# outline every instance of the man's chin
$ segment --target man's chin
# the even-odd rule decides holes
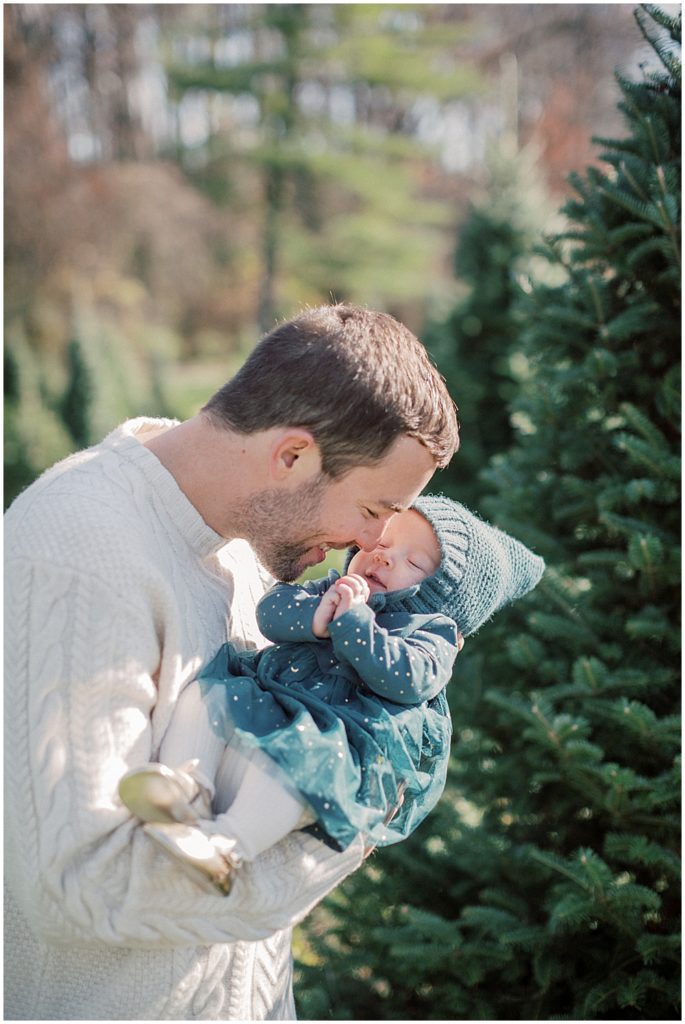
[[[297,580],[306,570],[321,561],[306,554],[295,557],[278,555],[274,557],[263,556],[259,559],[269,572],[280,582],[291,583]]]
[[[307,570],[324,562],[326,558],[326,553],[318,548],[312,552],[308,552],[297,561],[297,569],[293,568],[294,575],[288,580],[284,579],[283,582],[291,582],[299,577]]]
[[[279,566],[271,567],[267,565],[267,568],[277,581],[285,583],[292,583],[296,581],[305,570],[306,567],[294,566]]]

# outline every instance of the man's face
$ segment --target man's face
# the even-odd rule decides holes
[[[272,488],[253,496],[243,514],[248,527],[246,534],[261,561],[276,578],[285,581],[294,581],[307,567],[323,562],[329,548],[344,549],[353,545],[371,552],[379,541],[388,522],[395,513],[410,506],[429,481],[435,469],[434,460],[426,448],[413,438],[402,436],[394,444],[382,461],[372,466],[353,469],[339,480],[332,481],[322,475],[295,490]]]

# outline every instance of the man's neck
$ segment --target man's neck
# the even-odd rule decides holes
[[[236,536],[231,509],[238,506],[257,484],[255,460],[249,456],[250,439],[214,425],[206,414],[200,413],[194,417],[156,435],[145,442],[145,446],[155,455],[173,477],[180,488],[205,521],[215,532],[229,540]]]

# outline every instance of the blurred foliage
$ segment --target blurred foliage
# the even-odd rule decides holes
[[[602,5],[573,6],[565,17],[536,5],[500,6],[494,20],[483,5],[381,4],[251,5],[5,4],[5,266],[7,503],[50,462],[111,429],[124,416],[142,414],[189,416],[240,363],[263,327],[305,305],[342,298],[390,311],[418,331],[429,309],[454,301],[450,256],[454,229],[483,183],[484,141],[510,133],[539,151],[541,178],[558,181],[573,155],[587,150],[583,126],[591,108],[607,127],[606,53],[632,53],[623,12],[608,14]],[[77,412],[75,401],[88,380],[89,411]]]
[[[432,32],[419,5],[407,5],[392,18],[382,5],[334,5],[314,11],[305,5],[285,4],[277,6],[242,6],[231,14],[231,30],[251,39],[241,58],[230,63],[220,60],[215,47],[201,47],[206,58],[168,58],[167,69],[173,95],[249,95],[257,110],[251,133],[216,127],[205,144],[212,156],[203,160],[191,153],[182,161],[192,181],[198,165],[197,184],[217,199],[230,172],[246,172],[223,197],[226,207],[235,209],[258,189],[263,207],[259,214],[257,244],[261,257],[258,306],[259,329],[268,330],[278,309],[314,296],[368,299],[372,305],[421,297],[429,268],[435,268],[444,247],[444,227],[451,217],[447,204],[425,196],[420,183],[434,157],[411,132],[412,109],[422,95],[445,102],[484,88],[486,83],[472,63],[455,67],[449,59],[450,48],[466,34],[462,23],[445,23],[439,36]],[[350,113],[336,112],[336,98],[345,95]]]

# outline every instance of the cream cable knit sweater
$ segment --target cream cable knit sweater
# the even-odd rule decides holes
[[[362,860],[361,840],[340,855],[303,833],[295,833],[243,869],[229,898],[205,894],[152,845],[117,799],[117,781],[128,768],[155,758],[179,693],[229,636],[248,645],[262,645],[253,610],[268,581],[244,541],[225,542],[208,527],[155,456],[139,442],[172,422],[138,419],[122,425],[97,446],[74,455],[47,472],[13,504],[6,516],[5,878],[5,1019],[292,1019],[291,927]]]

